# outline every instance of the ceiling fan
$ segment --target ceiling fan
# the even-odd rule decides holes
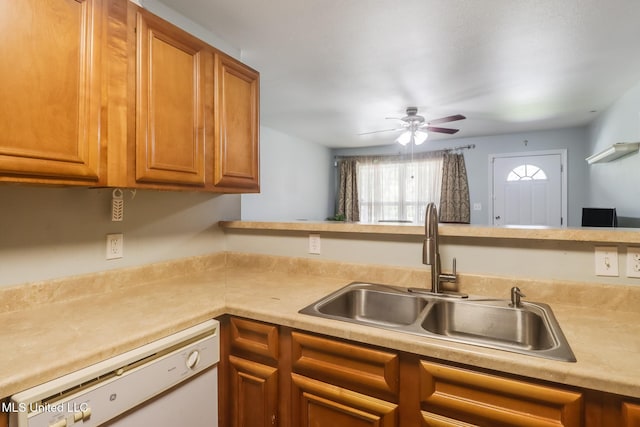
[[[405,146],[409,143],[415,143],[415,145],[419,145],[426,141],[428,135],[427,131],[440,133],[451,134],[457,133],[459,129],[436,127],[431,125],[456,121],[465,119],[466,117],[460,114],[444,117],[427,122],[423,116],[417,114],[417,107],[407,107],[406,112],[406,117],[398,118],[386,117],[389,119],[401,120],[403,122],[401,127],[376,131],[361,133],[358,135],[363,135],[376,133],[396,131],[405,131],[395,141]]]

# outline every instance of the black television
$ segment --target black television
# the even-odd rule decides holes
[[[582,208],[582,227],[618,227],[617,213],[615,208]]]

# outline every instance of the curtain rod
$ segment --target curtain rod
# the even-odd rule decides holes
[[[411,153],[406,154],[400,153],[397,155],[390,154],[388,155],[362,155],[340,156],[334,156],[334,160],[338,161],[338,160],[358,158],[381,159],[391,159],[407,157],[419,157],[423,155],[432,155],[442,153],[448,153],[453,151],[457,151],[465,149],[475,149],[475,144],[469,144],[467,145],[459,146],[451,148],[442,149],[429,151],[424,151],[411,154]]]

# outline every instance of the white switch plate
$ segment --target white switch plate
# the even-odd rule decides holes
[[[321,245],[320,234],[309,234],[309,246],[308,253],[311,254],[320,254],[321,252]]]
[[[117,234],[108,234],[106,237],[106,260],[114,259],[123,258],[123,236],[122,232]]]
[[[482,209],[482,204],[480,203],[474,203],[473,206],[473,210],[476,211],[481,211]]]
[[[618,265],[618,252],[617,247],[613,246],[614,247],[595,247],[595,274],[598,276],[619,276]]]
[[[626,269],[627,268],[626,276],[632,278],[640,278],[640,247],[628,247],[627,251]]]

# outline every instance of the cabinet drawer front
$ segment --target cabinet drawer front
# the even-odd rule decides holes
[[[292,373],[294,403],[293,408],[293,419],[296,426],[305,427],[319,426],[380,427],[392,427],[399,426],[397,405],[335,386],[298,375]]]
[[[277,363],[279,354],[278,349],[279,335],[277,326],[256,321],[253,321],[234,317],[230,319],[230,324],[231,346],[233,352],[247,352],[268,358],[272,363]]]
[[[420,368],[420,397],[422,408],[428,413],[433,413],[481,426],[581,426],[582,397],[580,393],[495,376],[429,362],[421,361]]]
[[[396,401],[399,387],[399,356],[394,353],[305,334],[292,332],[292,349],[293,371],[314,378],[367,394],[386,399]]]

